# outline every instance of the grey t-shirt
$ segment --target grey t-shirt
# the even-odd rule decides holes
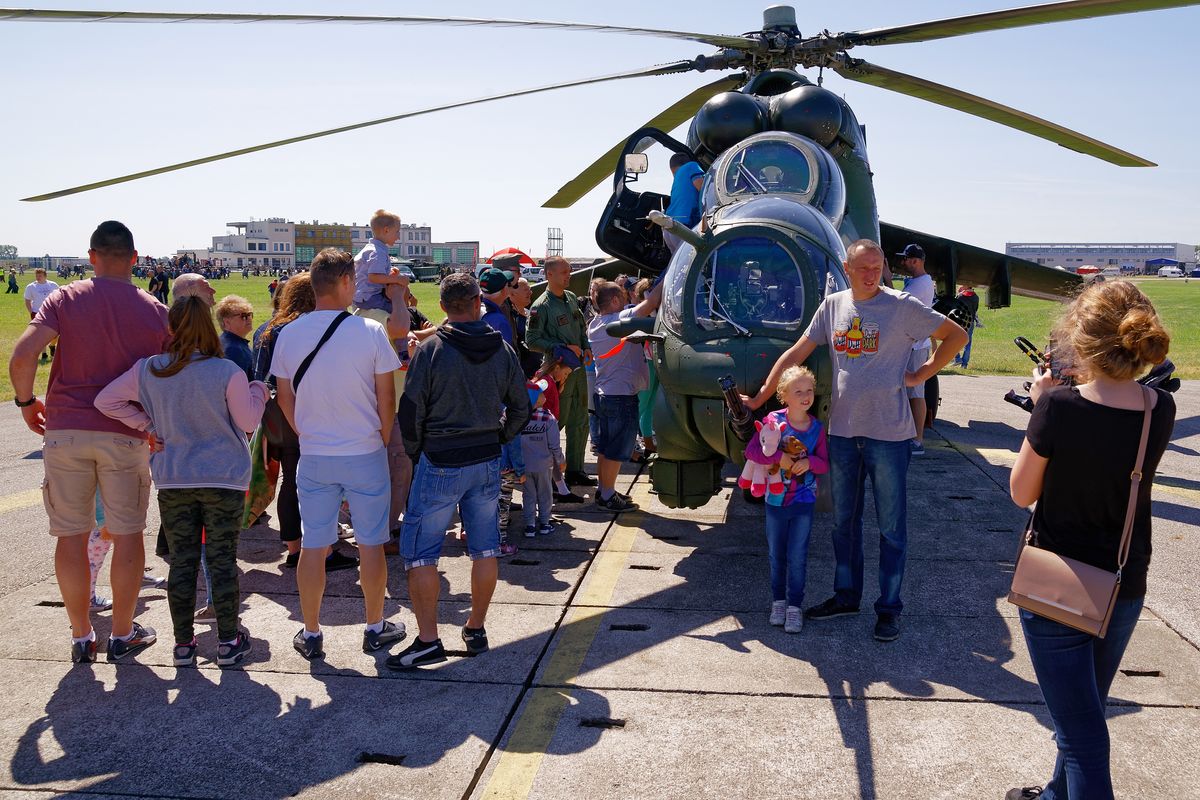
[[[604,396],[622,396],[635,395],[648,387],[648,370],[643,347],[639,345],[623,343],[621,339],[608,335],[606,327],[610,322],[633,319],[633,308],[628,308],[621,311],[595,317],[588,326],[588,336],[596,367],[595,393]]]
[[[945,318],[908,294],[882,287],[876,296],[866,301],[854,301],[850,289],[828,295],[818,308],[804,335],[812,342],[829,346],[834,372],[829,435],[842,437],[864,437],[885,441],[898,441],[913,438],[916,434],[904,381],[913,344],[927,337],[939,327]]]

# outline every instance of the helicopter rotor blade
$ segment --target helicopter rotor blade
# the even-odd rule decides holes
[[[1034,25],[1198,5],[1197,0],[1067,0],[1067,1],[1028,6],[897,26],[845,33],[837,37],[848,47],[859,45],[885,45],[921,42],[970,34]]]
[[[26,202],[44,201],[114,185],[296,143],[436,112],[560,89],[625,79],[682,73],[695,69],[691,61],[681,61],[659,66],[508,92],[469,100],[453,102],[418,110],[288,138],[169,165],[22,199]]]
[[[158,12],[0,8],[0,21],[167,23],[229,23],[236,24],[261,23],[434,25],[469,27],[494,27],[562,30],[626,34],[688,40],[725,48],[746,47],[746,39],[738,36],[581,23],[494,18],[357,15],[279,14]]]
[[[562,186],[557,193],[543,204],[542,208],[568,208],[614,173],[614,165],[627,141],[623,139],[593,162],[578,175]],[[699,88],[677,101],[640,127],[651,127],[666,131],[670,131],[694,115],[707,100],[721,92],[733,90],[745,80],[745,74],[738,73],[720,79]]]
[[[1157,165],[1145,159],[1057,124],[988,99],[921,78],[888,69],[840,54],[828,65],[844,78],[907,95],[983,118],[1058,144],[1066,148],[1121,166],[1151,167]]]

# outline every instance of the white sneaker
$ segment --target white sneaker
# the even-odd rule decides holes
[[[800,608],[789,605],[786,609],[784,627],[785,632],[791,634],[797,634],[801,632],[803,627],[803,616]]]
[[[780,626],[784,625],[785,619],[785,615],[786,601],[773,601],[769,617],[769,624],[773,626]]]

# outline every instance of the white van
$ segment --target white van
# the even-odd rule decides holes
[[[1183,273],[1181,269],[1177,267],[1165,266],[1158,270],[1158,276],[1172,278],[1183,277]]]

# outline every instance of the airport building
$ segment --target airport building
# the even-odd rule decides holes
[[[212,237],[212,244],[205,255],[196,252],[196,258],[211,260],[214,265],[233,269],[266,267],[291,270],[295,265],[294,241],[295,237],[295,223],[282,218],[269,218],[258,220],[227,222],[226,226],[235,230],[233,234]]]
[[[466,242],[460,241],[458,242],[434,243],[430,245],[430,256],[428,260],[436,264],[455,267],[462,266],[473,266],[479,262],[479,241]]]
[[[364,247],[372,236],[369,226],[353,223],[349,225],[338,223],[321,223],[315,220],[311,222],[300,222],[295,224],[295,266],[309,266],[317,252],[327,247],[335,247],[355,254]]]
[[[1195,245],[1179,243],[1007,243],[1005,254],[1052,267],[1060,266],[1073,273],[1083,266],[1093,266],[1103,270],[1112,266],[1126,273],[1141,274],[1154,273],[1165,261],[1176,262],[1182,269],[1194,266],[1198,263]]]

